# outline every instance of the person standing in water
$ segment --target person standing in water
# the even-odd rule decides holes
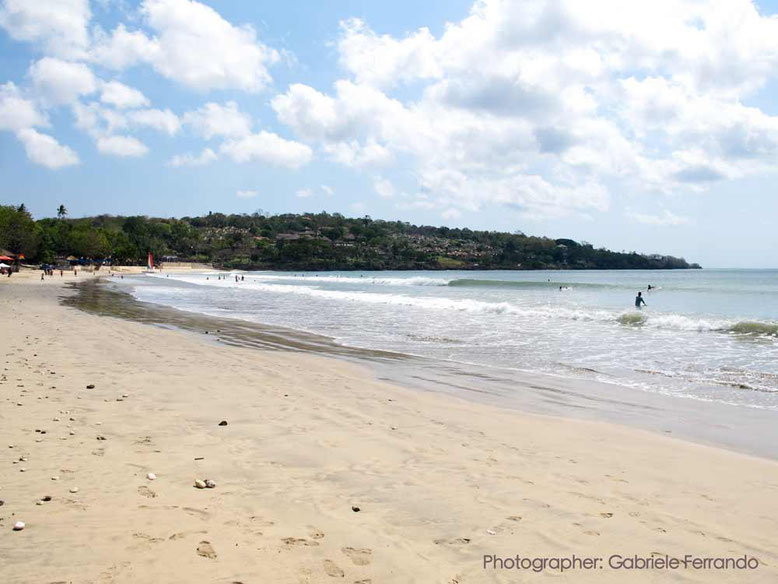
[[[641,307],[646,305],[646,303],[643,297],[642,296],[642,292],[639,291],[635,300],[635,306],[637,309],[641,309]]]

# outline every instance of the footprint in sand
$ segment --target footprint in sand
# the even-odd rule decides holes
[[[515,516],[510,516],[506,518],[507,520],[511,521],[518,522],[522,520],[522,517],[517,515],[513,515]]]
[[[343,554],[350,558],[352,562],[356,565],[362,566],[370,564],[371,560],[372,550],[365,548],[359,549],[348,547],[341,548]]]
[[[211,515],[206,511],[189,507],[183,507],[182,510],[189,514],[193,516],[197,516],[204,520],[208,519]]]
[[[286,545],[293,546],[318,546],[320,542],[310,540],[303,538],[299,538],[290,537],[286,538],[281,539]]]
[[[309,535],[311,538],[316,540],[324,538],[325,536],[324,532],[318,529],[309,526],[310,530]]]
[[[205,534],[208,532],[205,530],[201,530],[197,531],[182,532],[176,533],[168,537],[168,540],[175,540],[184,538],[189,535],[200,534]]]
[[[325,559],[323,562],[324,569],[326,574],[331,577],[343,578],[345,576],[345,572],[329,559]]]
[[[156,498],[157,494],[146,486],[142,486],[138,487],[138,493],[143,496],[149,498]]]
[[[200,541],[196,549],[197,554],[202,557],[210,559],[216,559],[217,555],[210,543],[204,540]]]
[[[463,545],[467,544],[472,540],[469,538],[455,538],[451,539],[437,539],[433,542],[438,545],[446,544],[453,545]]]

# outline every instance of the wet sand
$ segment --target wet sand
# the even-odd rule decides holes
[[[132,321],[89,314],[60,304],[60,296],[72,294],[58,276],[42,283],[37,272],[0,281],[0,297],[8,314],[0,331],[0,465],[0,576],[3,582],[444,582],[517,582],[552,577],[568,582],[773,582],[778,578],[778,463],[617,425],[516,412],[439,393],[415,391],[376,380],[370,368],[309,352],[242,347]],[[484,554],[530,557],[641,555],[722,557],[754,556],[762,562],[754,571],[681,569],[673,571],[574,570],[562,574],[483,570]],[[195,489],[195,479],[213,479],[214,489]],[[25,521],[24,531],[11,531],[15,521]]]

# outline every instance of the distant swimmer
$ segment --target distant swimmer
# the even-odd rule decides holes
[[[643,306],[647,305],[643,297],[642,296],[642,292],[639,291],[635,300],[635,307],[639,309]]]
[[[647,290],[650,291],[654,288],[656,288],[650,284],[647,286]]]

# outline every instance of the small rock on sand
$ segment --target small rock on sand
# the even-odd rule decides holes
[[[205,481],[198,479],[194,481],[194,486],[199,489],[203,489],[206,488],[206,484]]]
[[[223,420],[217,425],[222,426],[227,426],[228,424],[229,423],[225,420]]]
[[[206,488],[215,488],[216,486],[215,482],[209,479],[204,480]]]
[[[156,480],[157,477],[156,477],[155,473],[153,473],[149,472],[147,475],[147,479],[150,480]]]
[[[352,506],[351,508],[353,512],[360,512],[360,507],[356,506]]]
[[[86,388],[89,389],[94,389],[95,387],[95,385],[93,384],[90,384],[86,385]]]
[[[15,531],[20,531],[24,529],[25,527],[25,523],[21,521],[18,521],[14,524],[13,529]]]
[[[197,547],[197,554],[203,557],[210,559],[215,559],[217,556],[216,552],[208,541],[200,541]]]
[[[69,491],[69,492],[74,494],[77,493],[78,493],[79,489],[78,487],[72,487]]]

